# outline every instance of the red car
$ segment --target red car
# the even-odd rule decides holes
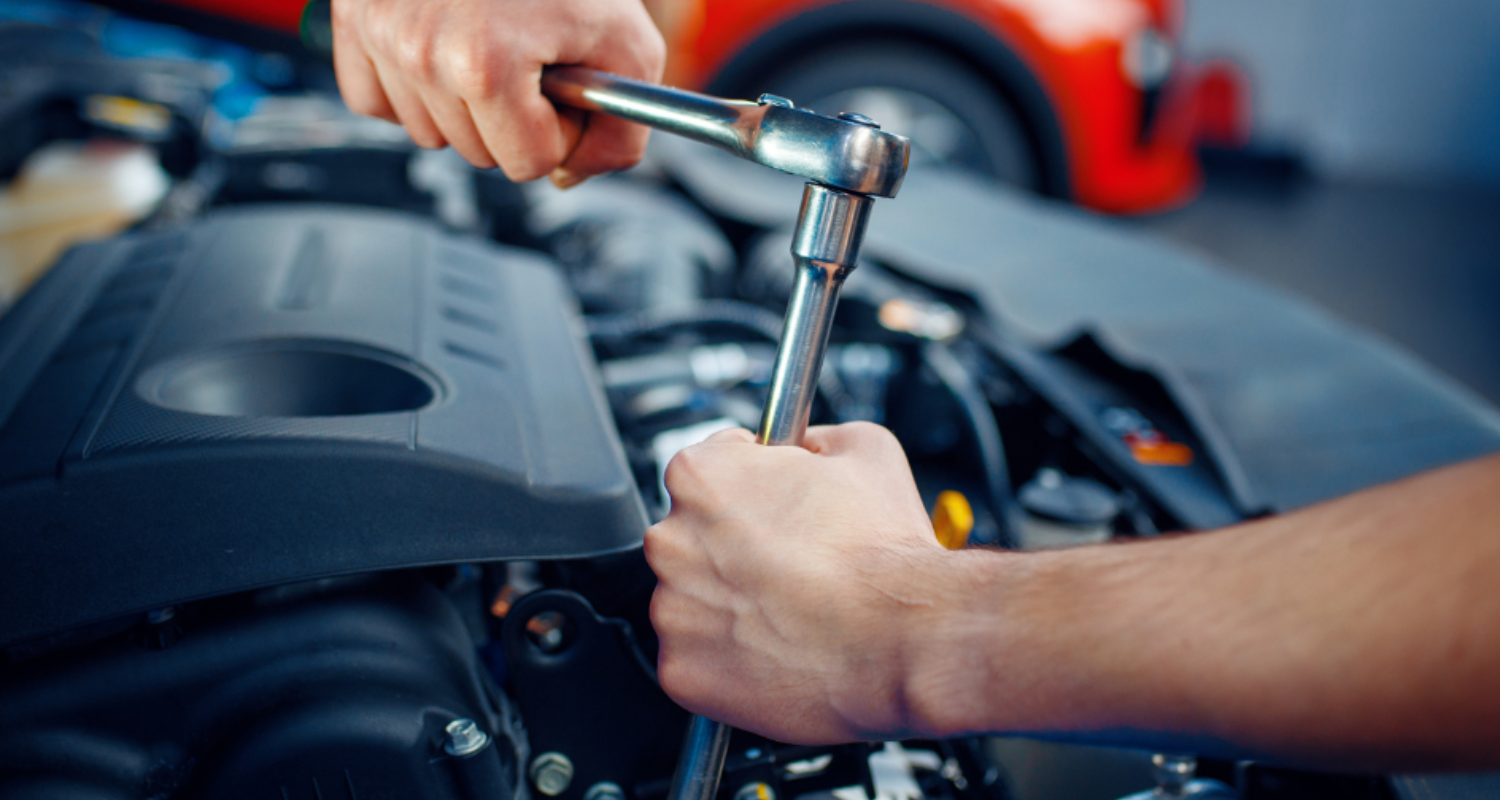
[[[859,111],[914,139],[916,156],[948,162],[1103,211],[1138,213],[1184,202],[1194,194],[1200,177],[1194,150],[1204,134],[1217,143],[1230,143],[1246,128],[1237,77],[1229,65],[1194,66],[1175,57],[1183,10],[1179,0],[750,0],[666,0],[656,11],[673,51],[669,82],[731,96],[753,96],[763,91],[780,94],[821,111]]]
[[[1179,0],[647,0],[671,50],[667,82],[724,96],[753,97],[769,91],[820,111],[858,111],[879,120],[888,129],[913,137],[915,160],[950,164],[1102,211],[1121,213],[1151,211],[1187,201],[1201,180],[1195,152],[1200,140],[1233,144],[1248,129],[1238,74],[1227,64],[1201,66],[1185,63],[1175,52],[1183,15]],[[306,0],[169,0],[177,4],[287,32],[297,31]]]

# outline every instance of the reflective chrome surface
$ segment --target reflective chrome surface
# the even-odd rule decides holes
[[[867,197],[813,184],[807,184],[792,243],[793,262],[797,270],[757,441],[771,445],[800,445],[805,432],[842,283],[854,269],[873,201]]]
[[[729,742],[731,730],[729,726],[693,714],[681,751],[667,800],[711,800],[716,794]]]
[[[832,118],[796,108],[787,99],[764,94],[757,103],[727,100],[631,80],[579,67],[551,66],[543,70],[542,90],[550,99],[566,105],[606,113],[712,145],[750,161],[811,180],[805,190],[791,249],[797,274],[757,441],[771,445],[799,445],[804,435],[842,282],[855,267],[872,204],[871,196],[895,197],[907,169],[910,147],[907,138],[881,131],[874,120],[854,113]],[[712,800],[716,793],[730,736],[730,727],[695,715],[691,720],[667,800]]]
[[[909,140],[860,122],[827,117],[767,99],[762,103],[728,100],[636,81],[579,67],[553,66],[543,70],[542,91],[551,99],[570,106],[600,111],[716,146],[745,159],[831,187],[882,197],[894,197],[904,176],[909,155]]]

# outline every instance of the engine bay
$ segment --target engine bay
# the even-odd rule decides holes
[[[444,154],[417,154],[305,99],[241,122],[236,143],[199,163],[154,218],[120,237],[75,248],[0,321],[0,514],[9,535],[0,577],[0,774],[5,798],[387,797],[646,800],[665,797],[687,716],[657,686],[649,605],[654,579],[637,547],[647,526],[669,510],[661,473],[675,452],[727,426],[757,426],[791,281],[786,223],[724,209],[685,179],[697,155],[658,150],[643,168],[562,193],[468,170]],[[1221,526],[1280,509],[1248,492],[1236,452],[1165,377],[1087,329],[1050,348],[1016,337],[971,291],[926,279],[891,248],[875,248],[846,286],[813,409],[813,424],[872,420],[899,437],[947,546],[1064,547]],[[724,800],[1015,800],[1150,789],[1149,753],[1115,752],[1128,778],[1087,789],[1023,781],[1024,763],[1042,753],[991,738],[797,748],[736,732],[719,795]],[[1196,771],[1250,797],[1392,797],[1386,778],[1312,774],[1260,764],[1200,758]],[[1083,772],[1106,771],[1089,748],[1036,744]],[[384,173],[392,190],[348,193]]]

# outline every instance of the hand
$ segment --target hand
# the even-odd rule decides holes
[[[679,454],[666,473],[675,508],[646,535],[646,554],[660,581],[651,611],[661,642],[659,677],[668,694],[692,711],[782,741],[807,744],[883,738],[942,738],[986,732],[1031,733],[1091,742],[1366,771],[1484,769],[1500,767],[1500,693],[1492,677],[1500,667],[1500,492],[1500,456],[1491,456],[1220,532],[1030,554],[941,549],[935,542],[898,444],[883,428],[860,424],[808,430],[807,448],[755,446],[745,431],[725,432]]]
[[[549,174],[564,189],[592,175],[633,166],[643,155],[649,129],[614,118],[568,109],[559,112],[540,92],[541,69],[549,64],[575,64],[646,81],[659,81],[665,60],[665,44],[639,0],[333,0],[334,62],[340,89],[349,107],[359,113],[401,123],[417,144],[431,149],[450,145],[477,168],[500,167],[511,180],[527,181]]]
[[[804,448],[759,446],[745,430],[724,431],[676,455],[664,477],[674,505],[669,516],[646,533],[645,555],[660,580],[650,612],[661,641],[659,676],[664,690],[688,710],[786,742],[811,744],[909,736],[928,727],[908,695],[909,670],[918,650],[912,636],[938,622],[953,584],[947,574],[955,556],[937,543],[902,449],[890,432],[867,423],[809,429]]]

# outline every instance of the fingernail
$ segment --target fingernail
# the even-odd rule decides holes
[[[576,173],[564,167],[558,167],[549,174],[549,178],[554,186],[560,189],[565,190],[571,188],[580,184],[587,180],[589,176]]]

